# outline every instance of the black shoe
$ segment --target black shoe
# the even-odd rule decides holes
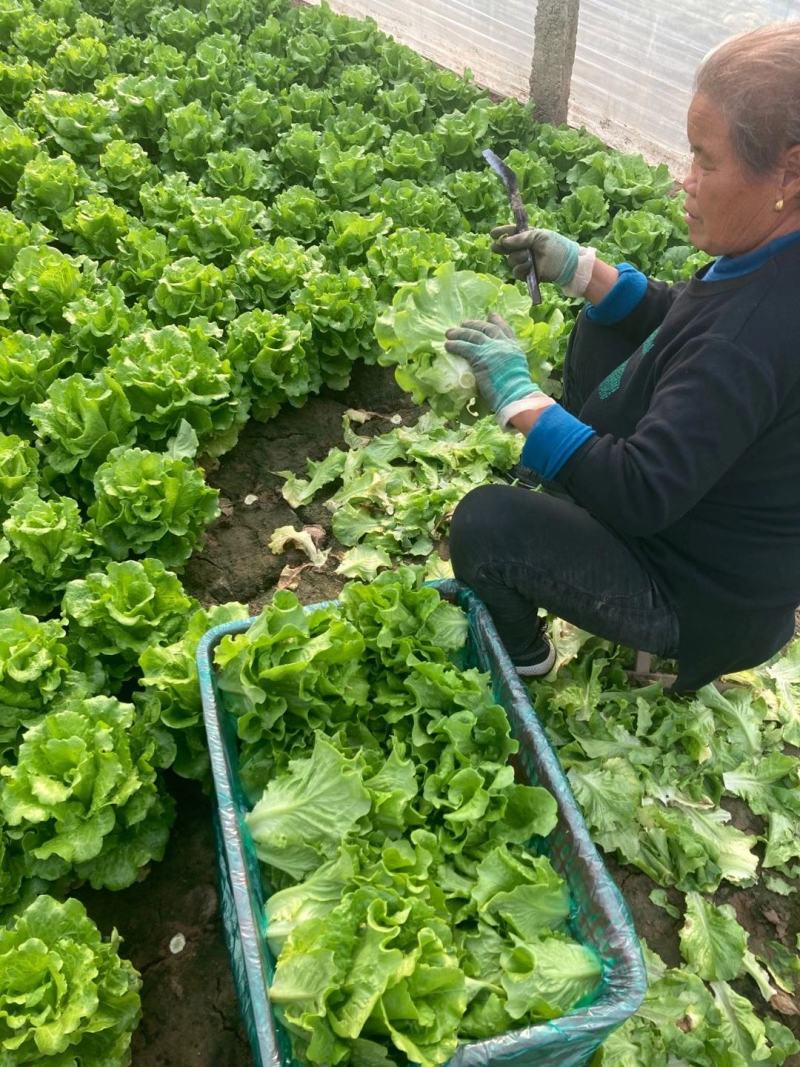
[[[556,656],[556,648],[542,632],[527,664],[514,664],[517,675],[522,678],[540,677],[549,673],[555,664]]]

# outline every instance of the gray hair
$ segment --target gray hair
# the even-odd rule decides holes
[[[734,36],[724,42],[705,57],[695,76],[694,90],[707,96],[720,108],[728,123],[733,146],[741,162],[756,175],[768,174],[777,167],[781,153],[787,148],[800,143],[800,20],[791,20],[766,26]]]

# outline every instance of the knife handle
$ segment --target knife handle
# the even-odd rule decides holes
[[[521,232],[529,228],[529,220],[519,192],[515,190],[511,197],[511,204],[517,232]],[[526,280],[529,294],[532,304],[536,305],[541,304],[542,298],[536,273],[534,256],[531,251],[532,268],[527,275]]]
[[[526,280],[529,293],[532,304],[536,305],[541,304],[542,298],[535,269],[532,269],[528,274]]]

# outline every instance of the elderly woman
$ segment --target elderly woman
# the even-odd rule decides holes
[[[740,35],[711,52],[699,69],[686,125],[693,162],[685,179],[686,219],[692,244],[718,258],[685,283],[670,285],[648,279],[628,263],[615,267],[551,230],[498,228],[495,244],[522,278],[533,254],[539,276],[588,301],[573,330],[565,365],[563,406],[538,390],[511,331],[501,320],[468,322],[448,332],[447,349],[469,359],[481,390],[500,420],[524,433],[523,464],[538,473],[546,492],[494,484],[475,489],[460,503],[452,522],[451,557],[456,576],[471,586],[486,603],[519,674],[537,676],[551,669],[555,653],[537,614],[540,607],[605,638],[680,661],[676,689],[693,690],[722,674],[761,663],[792,636],[795,606],[800,602],[800,22],[787,22]]]

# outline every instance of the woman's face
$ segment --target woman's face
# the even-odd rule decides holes
[[[686,194],[686,218],[690,239],[697,248],[716,256],[743,254],[764,245],[782,230],[782,214],[775,211],[775,204],[781,195],[780,177],[776,174],[754,176],[739,160],[732,145],[727,121],[719,108],[708,96],[698,93],[690,104],[687,120],[687,131],[692,157],[689,173],[682,183]]]

